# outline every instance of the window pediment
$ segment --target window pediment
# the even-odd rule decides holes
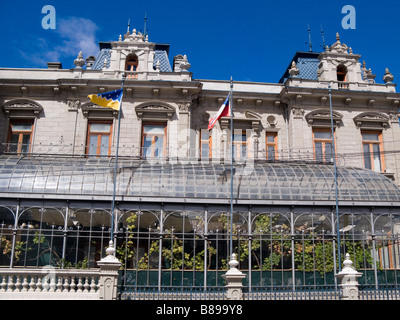
[[[309,112],[305,117],[308,124],[314,127],[330,127],[331,125],[331,119],[330,110],[326,109],[320,109]],[[334,126],[339,126],[342,120],[343,116],[343,115],[338,112],[334,111],[332,111],[332,115],[333,121]]]
[[[138,117],[138,118],[142,119],[163,120],[170,120],[174,114],[175,114],[176,110],[175,108],[167,104],[158,102],[149,102],[151,103],[147,103],[139,105],[135,108],[136,113]]]
[[[4,104],[3,109],[3,110],[7,116],[15,118],[22,117],[26,118],[27,117],[33,118],[38,117],[41,112],[43,111],[43,107],[35,101],[27,99],[18,99],[16,100],[11,100]]]
[[[381,130],[386,128],[389,127],[389,120],[390,120],[389,116],[381,113],[375,112],[366,112],[358,115],[353,118],[353,119],[355,123],[358,128],[375,129]]]
[[[256,131],[260,130],[261,125],[261,116],[256,113],[252,111],[245,111],[245,117],[235,117],[234,115],[234,121],[238,121],[243,125],[241,126],[247,127],[253,129]],[[230,125],[230,117],[221,117],[220,122],[221,130],[228,129]]]
[[[118,111],[110,108],[102,107],[91,102],[88,102],[81,105],[81,109],[84,116],[84,117],[89,118],[110,118],[117,117],[118,115]]]

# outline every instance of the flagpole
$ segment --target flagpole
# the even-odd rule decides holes
[[[233,81],[231,76],[230,85],[230,102],[229,100],[230,108],[231,132],[231,177],[230,208],[230,256],[232,259],[233,249],[233,162],[234,148],[233,143],[234,139],[233,128],[233,105],[232,103]]]
[[[118,118],[117,142],[115,160],[114,174],[113,193],[112,203],[111,218],[111,232],[110,241],[112,241],[113,243],[114,231],[115,209],[116,184],[117,182],[118,160],[119,143],[120,133],[120,127],[122,108],[122,99],[121,99],[119,107]],[[125,73],[122,73],[122,79],[121,83],[122,95],[123,93],[125,77]]]
[[[337,181],[338,175],[337,170],[336,155],[335,138],[333,122],[333,115],[332,96],[332,92],[331,85],[329,82],[328,88],[330,107],[330,112],[332,143],[333,162],[334,166],[334,175],[335,189],[336,211],[337,229],[336,234],[337,232],[338,254],[338,261],[339,261],[338,265],[339,273],[341,270],[341,258],[340,229],[339,214],[338,193],[338,179]]]

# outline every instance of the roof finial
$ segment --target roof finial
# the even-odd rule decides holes
[[[311,33],[310,28],[308,23],[308,27],[309,41],[309,51],[312,52],[312,44],[311,37]]]
[[[324,36],[324,32],[321,24],[321,28],[322,42],[323,42],[322,46],[325,50],[326,46]]]
[[[336,34],[336,40],[340,42],[340,37],[338,31]]]
[[[300,72],[297,66],[296,65],[295,61],[292,61],[291,68],[289,69],[289,73],[291,77],[296,77],[298,76]]]
[[[146,38],[147,32],[147,12],[145,12],[144,23],[144,29],[143,34]]]
[[[128,20],[127,33],[128,35],[130,32],[130,17]]]
[[[392,83],[392,82],[394,78],[393,74],[390,72],[388,68],[385,69],[385,75],[384,73],[383,79],[385,83]]]

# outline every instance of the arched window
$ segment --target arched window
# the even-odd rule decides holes
[[[343,88],[346,89],[348,88],[348,84],[342,83],[348,81],[347,76],[347,68],[343,65],[339,65],[337,68],[337,80],[339,83],[339,88]]]
[[[340,81],[347,81],[347,68],[345,66],[341,65],[340,64],[337,68],[337,80]]]
[[[138,69],[138,59],[136,55],[129,55],[126,60],[125,69],[126,72],[127,70],[127,78],[133,79],[137,79],[137,73],[136,73]]]

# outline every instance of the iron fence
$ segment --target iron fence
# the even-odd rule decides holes
[[[174,287],[164,288],[160,290],[156,286],[152,287],[132,288],[126,288],[119,293],[119,299],[124,300],[217,300],[227,300],[226,293],[226,289],[219,287],[195,288],[191,287]],[[300,290],[294,290],[290,287],[278,287],[272,289],[260,288],[253,288],[250,292],[248,287],[243,287],[243,300],[323,300],[341,300],[342,296],[341,289],[333,286],[321,287],[314,287],[304,288]],[[381,288],[379,289],[360,286],[358,300],[400,300],[400,288]]]
[[[192,288],[184,287],[176,287],[164,288],[160,290],[156,287],[149,287],[147,288],[140,288],[136,289],[132,288],[125,288],[125,290],[121,291],[119,297],[122,300],[227,300],[226,293],[226,289],[222,287]],[[254,288],[250,292],[245,286],[243,294],[243,300],[340,300],[340,291],[333,287],[306,290],[294,291],[290,288],[276,287],[271,290],[268,290],[264,288]]]
[[[233,248],[238,256],[239,268],[246,276],[244,286],[251,288],[262,287],[270,289],[279,286],[289,287],[294,291],[311,286],[331,286],[336,284],[334,275],[339,266],[338,251],[349,253],[356,269],[362,273],[359,283],[365,286],[398,286],[400,282],[400,254],[399,225],[400,217],[396,214],[340,214],[340,249],[337,245],[337,236],[334,229],[326,230],[330,226],[335,226],[335,218],[332,214],[312,213],[305,212],[296,216],[292,213],[249,213],[243,214],[234,213]],[[224,212],[207,213],[205,218],[201,213],[175,212],[163,212],[163,229],[159,228],[160,212],[154,211],[127,212],[122,210],[117,216],[118,223],[114,233],[117,258],[122,262],[121,284],[125,286],[150,286],[155,284],[158,288],[176,286],[207,287],[224,286],[222,276],[228,269],[230,232],[228,215]],[[12,208],[0,207],[0,267],[37,267],[49,265],[59,268],[93,268],[102,257],[110,236],[110,214],[106,210],[28,207],[21,208],[16,221]]]

